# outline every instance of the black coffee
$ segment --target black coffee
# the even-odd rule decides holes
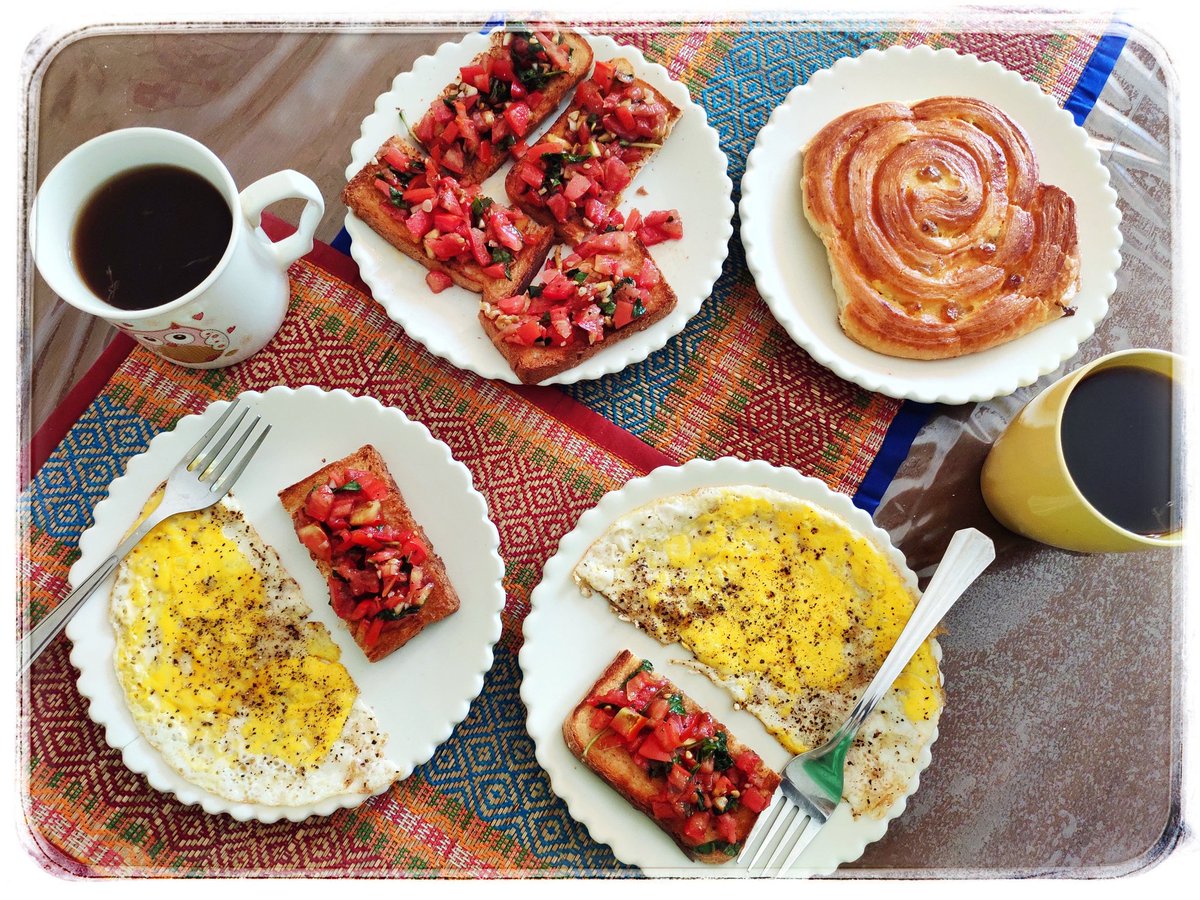
[[[232,214],[223,196],[208,180],[186,169],[168,165],[151,165],[122,172],[99,187],[85,203],[73,230],[73,261],[90,290],[105,302],[122,309],[139,310],[159,306],[183,296],[207,278],[223,256],[232,234]]]
[[[1063,451],[1068,470],[1079,490],[1102,515],[1127,530],[1148,536],[1178,531],[1182,524],[1182,499],[1183,462],[1180,444],[1179,412],[1174,401],[1175,384],[1163,374],[1129,366],[1117,366],[1088,375],[1076,385],[1065,406],[1061,430]]]

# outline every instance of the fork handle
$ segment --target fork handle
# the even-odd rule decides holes
[[[107,558],[45,618],[22,638],[17,647],[17,658],[20,663],[19,675],[25,675],[32,663],[53,640],[96,588],[108,578],[120,562],[154,526],[173,514],[174,510],[164,509],[161,503],[133,532],[129,534]]]
[[[854,735],[884,697],[904,668],[929,635],[967,588],[995,558],[995,549],[990,539],[973,527],[957,531],[952,537],[941,562],[908,621],[885,660],[847,720],[828,743],[834,745]]]

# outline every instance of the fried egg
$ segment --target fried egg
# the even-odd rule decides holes
[[[111,597],[110,616],[116,634],[115,669],[132,715],[142,735],[185,780],[231,801],[278,806],[302,806],[342,794],[378,794],[395,780],[399,769],[384,756],[386,737],[339,658],[341,653],[323,624],[306,619],[311,611],[276,555],[245,518],[235,500],[228,498],[204,511],[173,516],[154,528],[120,564]]]
[[[667,645],[679,641],[694,657],[684,661],[727,690],[738,705],[754,714],[794,754],[820,745],[841,725],[908,621],[916,601],[899,572],[872,542],[835,515],[790,495],[760,486],[708,487],[658,500],[618,518],[585,554],[573,572],[582,590],[600,592],[620,615]],[[940,676],[931,641],[926,641],[865,725],[847,756],[844,795],[855,815],[882,815],[907,790],[923,748],[933,740],[942,704]]]

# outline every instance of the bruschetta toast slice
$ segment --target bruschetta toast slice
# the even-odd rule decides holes
[[[523,291],[537,272],[553,242],[554,233],[525,214],[493,201],[475,184],[460,180],[399,137],[390,138],[343,190],[342,200],[356,215],[394,247],[430,270],[427,282],[436,293],[453,282],[471,291],[497,299]]]
[[[280,501],[292,519],[297,534],[328,584],[332,609],[347,626],[369,661],[377,662],[409,641],[427,626],[449,616],[459,608],[460,601],[441,560],[419,523],[415,519],[380,454],[372,445],[365,445],[350,455],[325,466],[308,477],[279,492]]]
[[[778,774],[664,677],[655,674],[651,665],[626,650],[617,656],[566,719],[563,726],[564,739],[572,753],[669,835],[688,857],[699,862],[721,864],[735,858],[781,780]]]
[[[545,120],[590,70],[593,56],[590,45],[579,34],[550,23],[527,24],[515,23],[492,35],[489,48],[460,69],[459,77],[446,87],[413,129],[413,135],[439,165],[464,180],[481,183],[507,160],[511,147],[519,144]]]
[[[482,300],[479,317],[483,328],[523,384],[536,384],[573,367],[603,349],[653,325],[675,309],[676,296],[659,271],[644,244],[634,232],[614,231],[587,237],[565,256],[559,250],[547,263],[537,284],[531,284],[525,291],[497,301]]]
[[[520,156],[506,177],[505,188],[511,201],[540,222],[553,226],[562,241],[574,245],[590,232],[605,229],[626,188],[666,139],[682,112],[659,91],[633,74],[632,64],[624,58],[596,62],[592,77],[579,85],[571,103],[545,134]]]

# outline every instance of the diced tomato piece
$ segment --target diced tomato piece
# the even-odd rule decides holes
[[[438,270],[430,270],[427,274],[425,279],[430,290],[436,294],[441,292],[453,284],[453,280],[445,273]]]
[[[608,208],[598,199],[592,197],[587,199],[585,206],[585,217],[597,228],[602,228],[607,226],[611,220],[610,214]]]
[[[651,801],[651,807],[654,818],[663,821],[670,821],[678,816],[675,805],[668,801]]]
[[[463,222],[461,218],[453,214],[441,212],[435,212],[433,215],[433,224],[435,228],[444,233],[456,232],[459,226]]]
[[[310,492],[305,502],[305,511],[311,516],[319,521],[325,521],[328,517],[334,503],[334,493],[328,485],[321,485]]]
[[[511,56],[505,55],[493,59],[491,74],[507,82],[514,82],[516,79],[513,63]]]
[[[522,251],[524,244],[524,238],[504,210],[498,209],[491,214],[488,221],[488,230],[498,243],[510,250],[517,252]]]
[[[611,724],[612,729],[622,735],[627,741],[631,741],[648,723],[647,719],[636,711],[626,706],[616,713]]]
[[[500,279],[506,278],[505,265],[502,263],[497,263],[492,265],[487,266],[482,269],[483,273],[493,278]]]
[[[311,523],[301,527],[297,531],[297,536],[314,557],[328,562],[332,555],[331,545],[323,528],[319,524]]]
[[[355,602],[345,582],[332,574],[328,580],[331,599],[331,605],[335,613],[339,618],[346,619],[355,607]]]
[[[513,315],[519,314],[524,312],[528,309],[529,303],[529,298],[528,294],[521,294],[511,297],[502,299],[496,304],[502,313]]]
[[[589,80],[581,83],[576,89],[575,100],[590,113],[600,114],[604,108],[603,96],[599,88],[593,81]]]
[[[442,156],[442,161],[446,167],[459,174],[463,174],[465,170],[465,159],[462,147],[455,145],[448,148]]]
[[[637,121],[633,114],[632,109],[628,106],[620,105],[615,108],[615,115],[620,126],[629,132],[633,132],[637,125]]]
[[[370,650],[377,644],[384,625],[384,619],[380,618],[375,618],[371,622],[369,627],[366,632],[363,642],[365,649]]]
[[[742,832],[739,826],[737,818],[732,815],[724,814],[714,816],[717,834],[719,839],[727,843],[732,844],[740,843],[743,838]]]
[[[654,288],[661,280],[661,273],[655,264],[649,257],[645,257],[638,272],[633,276],[637,287],[645,289]]]
[[[626,299],[620,299],[616,301],[616,306],[613,318],[613,323],[614,327],[619,329],[630,323],[633,318],[633,303]]]
[[[597,86],[601,92],[607,94],[611,89],[613,79],[615,71],[615,65],[610,61],[595,61],[592,80]]]
[[[566,222],[569,216],[570,211],[569,202],[561,193],[554,193],[547,198],[546,203],[551,212],[559,222]]]
[[[422,564],[428,557],[428,547],[413,535],[403,540],[401,551],[411,564],[415,566]]]
[[[678,764],[674,764],[671,769],[668,775],[668,785],[676,792],[681,792],[685,790],[691,780],[691,776],[688,770]]]
[[[683,237],[683,225],[677,209],[661,211],[655,211],[648,214],[645,218],[646,225],[659,229],[667,239],[677,239]]]
[[[702,842],[708,831],[712,818],[712,813],[701,811],[693,814],[688,820],[683,829],[683,836],[693,844]]]
[[[435,199],[436,193],[432,187],[411,187],[403,192],[403,199],[410,204],[419,204],[426,200]]]
[[[531,163],[524,163],[518,166],[517,174],[520,179],[531,187],[536,189],[541,187],[544,181],[544,172],[535,165]]]
[[[432,115],[426,114],[418,123],[413,132],[415,137],[424,145],[429,146],[433,141],[435,124],[435,120]]]
[[[628,166],[619,157],[611,156],[604,161],[604,186],[607,191],[619,192],[629,185],[632,179]]]
[[[470,227],[467,234],[468,242],[471,252],[476,262],[481,266],[486,267],[492,265],[492,260],[491,255],[486,246],[485,237],[484,233],[479,229],[474,227]]]
[[[755,813],[761,813],[769,804],[770,798],[768,794],[755,788],[746,788],[741,791],[740,801],[745,807]]]
[[[467,240],[458,234],[444,234],[430,241],[426,242],[436,258],[440,260],[447,260],[460,255],[467,250]]]
[[[540,298],[546,301],[557,301],[566,299],[574,296],[578,289],[578,284],[561,273],[557,273],[550,281],[544,283]],[[627,687],[632,693],[632,689]]]
[[[513,132],[519,137],[524,137],[528,130],[531,116],[531,108],[523,102],[513,102],[504,112],[504,118]]]
[[[655,724],[660,723],[666,716],[669,710],[669,704],[666,699],[660,697],[652,702],[647,713],[648,718]]]
[[[614,717],[613,713],[597,707],[593,712],[590,721],[590,725],[593,729],[598,731],[607,727],[612,721]]]
[[[373,183],[382,196],[390,200],[393,192],[394,188],[387,180],[381,177],[377,177]]]
[[[482,140],[477,152],[477,157],[482,164],[487,165],[491,163],[494,155],[494,146],[492,142],[488,140]]]
[[[407,170],[412,160],[402,151],[398,148],[393,146],[388,148],[383,157],[385,163],[393,168],[403,172]]]
[[[546,141],[533,145],[524,156],[527,156],[530,162],[539,162],[542,156],[549,154],[556,154],[562,152],[562,147],[552,142]]]
[[[534,34],[554,69],[565,70],[569,67],[569,58],[565,48],[555,43],[545,32],[538,31]]]
[[[751,750],[748,749],[738,754],[734,761],[736,768],[747,774],[751,774],[757,771],[761,763],[761,758]]]
[[[527,321],[520,326],[512,335],[514,342],[524,346],[531,346],[540,338],[544,335],[545,329],[535,321]]]
[[[587,702],[591,705],[595,706],[602,705],[611,705],[621,708],[628,705],[628,698],[623,690],[615,690],[591,697]]]
[[[586,176],[577,173],[573,175],[567,183],[564,189],[564,194],[569,201],[576,201],[586,194],[592,183]]]
[[[652,226],[648,224],[643,224],[639,229],[638,234],[644,245],[648,247],[652,246],[667,240],[667,236],[660,228]]]
[[[486,74],[486,69],[481,65],[471,64],[460,68],[461,82],[473,85],[477,76],[481,74]]]
[[[629,248],[631,239],[628,233],[621,231],[613,231],[590,236],[576,246],[575,252],[585,258],[601,253],[610,253],[619,254],[624,252]]]
[[[413,210],[405,222],[406,226],[415,240],[421,240],[432,229],[432,216],[419,208]]]
[[[645,758],[664,762],[668,762],[672,761],[674,751],[665,749],[660,745],[654,735],[649,735],[642,743],[639,747],[637,753]]]

